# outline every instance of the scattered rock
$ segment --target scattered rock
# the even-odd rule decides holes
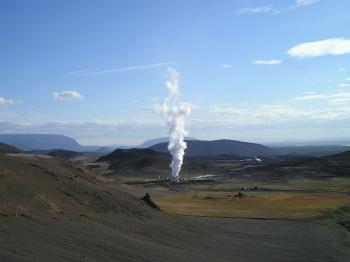
[[[215,198],[211,196],[206,196],[205,199],[210,200],[214,200]]]
[[[146,193],[144,197],[142,199],[146,204],[159,211],[161,211],[161,210],[152,200],[149,193]]]
[[[247,196],[241,192],[237,192],[239,193],[233,196],[236,197],[242,198]]]

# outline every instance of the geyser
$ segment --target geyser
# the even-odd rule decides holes
[[[170,165],[171,169],[171,175],[173,180],[179,180],[180,171],[183,163],[183,159],[185,154],[185,150],[187,146],[184,139],[187,134],[185,127],[185,117],[189,115],[191,111],[191,107],[189,104],[178,102],[179,93],[178,78],[179,78],[178,73],[175,69],[171,68],[167,71],[168,75],[168,79],[165,84],[168,94],[164,101],[158,108],[161,112],[166,120],[167,124],[169,128],[169,139],[168,150],[172,156],[172,160]]]

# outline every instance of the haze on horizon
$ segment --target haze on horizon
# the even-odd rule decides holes
[[[87,145],[136,144],[151,138],[167,136],[168,131],[163,119],[153,109],[165,97],[164,84],[168,67],[175,68],[179,73],[181,89],[181,101],[188,101],[194,111],[188,121],[189,136],[201,139],[216,139],[225,138],[261,142],[272,142],[340,138],[350,133],[350,60],[349,1],[303,0],[202,1],[198,0],[180,1],[108,1],[22,1],[3,1],[0,5],[0,28],[2,35],[0,46],[0,133],[52,133],[70,136]]]

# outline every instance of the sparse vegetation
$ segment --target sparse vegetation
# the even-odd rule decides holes
[[[332,193],[308,193],[286,192],[254,192],[244,193],[244,197],[235,197],[237,194],[228,194],[225,192],[208,192],[202,191],[195,194],[191,193],[183,193],[159,196],[155,197],[156,203],[166,212],[175,214],[205,216],[225,217],[260,218],[296,219],[316,217],[325,212],[329,212],[346,205],[350,205],[350,198],[344,194]]]

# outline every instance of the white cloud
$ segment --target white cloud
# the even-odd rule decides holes
[[[82,77],[87,76],[98,75],[114,73],[122,72],[127,71],[144,70],[171,65],[175,64],[176,63],[169,62],[165,62],[163,63],[158,63],[152,64],[140,65],[125,67],[97,71],[85,73],[78,76]]]
[[[308,134],[312,137],[322,132],[329,134],[343,134],[339,130],[339,125],[350,132],[350,92],[343,92],[327,94],[320,94],[313,92],[308,92],[304,97],[283,103],[267,104],[240,104],[236,105],[228,104],[213,105],[208,107],[200,107],[193,118],[189,119],[189,128],[191,136],[196,137],[200,136],[205,139],[212,138],[230,138],[237,139],[241,136],[250,134],[250,139],[255,139],[271,135],[271,131],[275,135],[280,135],[283,140],[283,136],[281,132],[288,131],[291,137],[295,136],[297,130],[301,130],[300,135]],[[166,127],[159,117],[153,112],[151,116],[147,111],[147,115],[138,115],[134,117],[122,119],[101,119],[84,122],[73,122],[67,123],[61,122],[49,123],[42,120],[32,123],[26,123],[19,119],[16,124],[13,117],[8,118],[8,122],[0,122],[0,133],[60,133],[77,139],[84,144],[97,145],[105,145],[117,143],[132,144],[137,144],[147,139],[167,135]]]
[[[273,6],[260,6],[256,7],[249,7],[243,8],[237,11],[237,14],[253,14],[266,13],[270,13],[274,11],[275,10],[271,7]]]
[[[345,83],[341,83],[340,85],[339,83],[339,87],[349,87],[350,85]]]
[[[64,91],[60,92],[55,92],[52,94],[54,99],[61,100],[81,100],[85,98],[82,95],[76,91]]]
[[[348,78],[345,78],[345,81],[350,81],[350,77],[346,77]]]
[[[343,67],[341,68],[339,68],[338,71],[341,72],[347,71],[347,68]]]
[[[252,62],[255,64],[270,65],[274,65],[282,63],[282,60],[277,60],[273,59],[275,60],[257,60]]]
[[[266,126],[275,127],[287,125],[295,126],[298,125],[308,129],[310,125],[318,123],[328,123],[339,120],[350,119],[350,93],[340,93],[318,98],[317,96],[313,99],[323,99],[326,104],[324,105],[312,104],[306,108],[298,104],[259,104],[243,106],[217,105],[209,108],[209,113],[216,114],[210,118],[218,125],[228,128],[237,128],[251,126]],[[206,124],[210,126],[210,121]],[[312,100],[310,96],[309,100]]]
[[[299,44],[293,47],[287,51],[287,54],[293,57],[303,58],[308,57],[315,57],[327,55],[340,55],[350,53],[350,40],[343,38],[332,38],[313,42],[307,42]]]
[[[0,106],[6,106],[11,105],[16,103],[14,100],[10,99],[6,99],[2,97],[0,97]]]
[[[226,69],[232,68],[232,65],[230,64],[223,64],[222,63],[221,68]]]

